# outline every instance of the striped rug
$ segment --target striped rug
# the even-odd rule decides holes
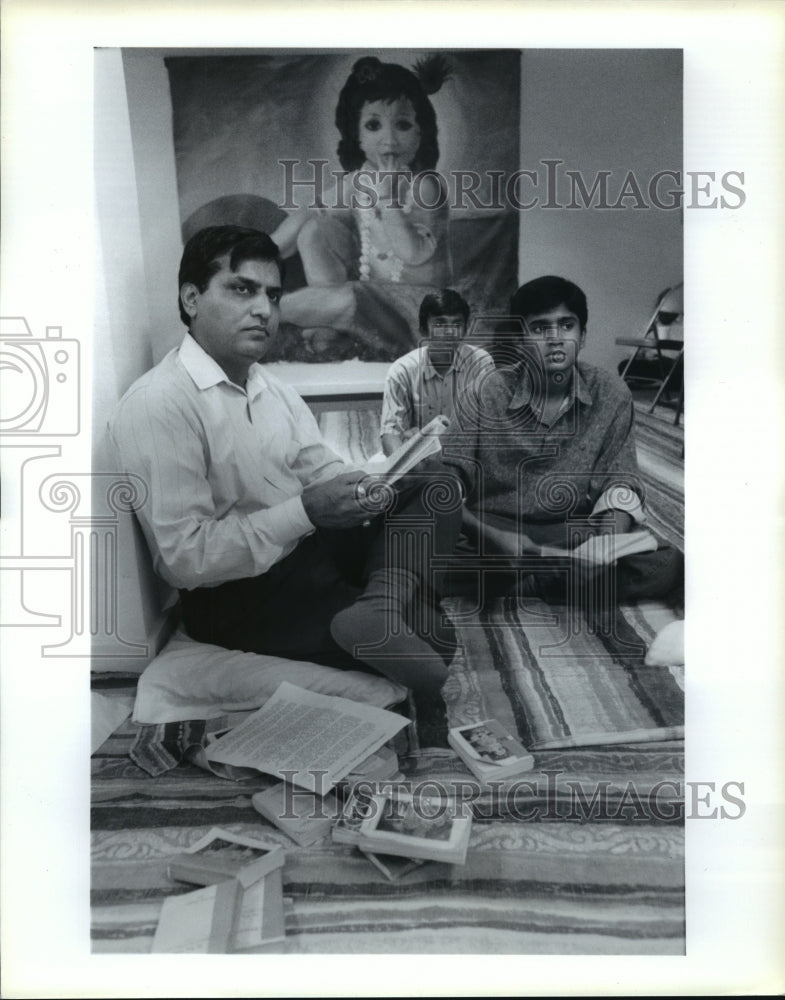
[[[524,745],[534,750],[683,738],[684,708],[683,667],[646,667],[643,662],[646,649],[659,628],[677,616],[664,605],[655,601],[618,609],[604,632],[590,628],[581,614],[531,598],[519,600],[507,598],[494,601],[481,611],[471,610],[464,599],[449,599],[446,606],[457,622],[461,651],[453,663],[447,692],[457,725],[496,716],[513,732],[517,731]]]
[[[215,824],[278,843],[285,849],[286,938],[276,950],[286,954],[365,953],[684,954],[685,940],[683,834],[680,787],[682,744],[633,745],[535,753],[536,769],[490,793],[487,789],[473,804],[474,820],[466,866],[428,863],[393,884],[354,849],[325,839],[308,848],[299,847],[252,810],[251,795],[269,785],[267,776],[230,782],[185,764],[157,778],[150,778],[127,758],[135,732],[134,724],[126,722],[92,758],[92,948],[95,953],[149,953],[164,897],[188,889],[166,877],[167,857],[191,845]],[[470,775],[448,750],[419,750],[401,758],[401,769],[414,786],[436,781],[453,788],[470,788]]]
[[[353,848],[324,840],[304,849],[252,810],[251,795],[269,786],[269,777],[224,780],[186,763],[154,779],[139,768],[127,756],[138,729],[127,719],[92,757],[92,951],[149,953],[163,899],[188,888],[167,880],[167,858],[192,844],[215,825],[266,838],[285,848],[286,937],[279,950],[287,954],[444,954],[683,955],[685,951],[683,740],[676,739],[683,721],[682,671],[643,667],[642,651],[674,612],[654,601],[621,608],[606,635],[577,627],[560,610],[531,601],[502,601],[478,613],[454,600],[447,610],[456,618],[463,647],[454,662],[444,691],[452,725],[496,715],[534,749],[535,770],[492,787],[479,787],[453,751],[420,748],[415,733],[399,767],[413,787],[436,782],[471,800],[474,820],[466,865],[451,866],[429,862],[393,884]],[[638,452],[654,529],[673,543],[683,539],[680,430],[638,414]],[[320,426],[337,451],[360,463],[378,448],[378,411],[321,413]],[[114,678],[106,696],[133,695]]]

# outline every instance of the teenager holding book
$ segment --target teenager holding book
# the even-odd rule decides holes
[[[496,372],[481,383],[473,398],[457,408],[449,440],[445,440],[445,461],[459,467],[468,492],[463,522],[475,547],[487,554],[537,557],[569,552],[592,536],[626,534],[644,525],[643,494],[635,450],[633,402],[628,387],[616,376],[579,358],[587,336],[588,308],[585,293],[570,280],[546,275],[523,284],[511,298],[511,332],[500,338]],[[623,557],[617,561],[617,596],[629,599],[663,596],[681,583],[682,565],[680,554],[667,546],[654,551]],[[530,573],[523,589],[551,600],[564,597],[566,574],[543,563],[543,570]],[[495,579],[501,589],[520,589],[520,574],[513,571]],[[592,566],[580,569],[590,575]]]
[[[187,242],[179,269],[180,316],[188,329],[182,343],[127,391],[111,420],[111,430],[124,470],[143,478],[150,495],[138,514],[157,572],[180,592],[183,624],[191,638],[223,647],[357,669],[358,661],[413,690],[418,712],[443,731],[444,707],[440,692],[451,651],[448,635],[440,649],[405,627],[413,602],[432,596],[429,587],[418,588],[423,568],[406,560],[405,547],[388,546],[387,528],[398,518],[423,512],[423,489],[405,487],[390,515],[375,515],[368,501],[369,484],[364,472],[346,465],[325,443],[304,400],[259,365],[277,334],[283,273],[276,246],[266,234],[242,227],[222,226],[201,230]],[[427,513],[436,551],[450,552],[460,529],[460,510]]]

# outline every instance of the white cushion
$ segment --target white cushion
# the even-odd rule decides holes
[[[670,623],[661,629],[650,646],[644,661],[646,665],[659,666],[679,666],[684,665],[684,620],[679,620]]]
[[[254,710],[262,705],[284,680],[298,686],[324,695],[339,696],[383,708],[388,708],[403,701],[407,695],[407,689],[385,678],[358,671],[341,670],[306,662],[294,661],[272,656],[228,650],[218,646],[196,642],[179,630],[146,668],[139,679],[133,715],[134,722],[148,724],[214,718],[233,712]]]

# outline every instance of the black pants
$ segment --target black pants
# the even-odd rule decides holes
[[[668,544],[653,551],[622,557],[613,565],[601,568],[592,568],[581,571],[580,585],[576,586],[574,575],[575,567],[565,558],[563,571],[550,567],[540,572],[533,567],[524,573],[502,568],[482,570],[482,594],[487,598],[511,596],[532,596],[553,604],[569,604],[576,600],[580,603],[583,598],[607,601],[612,596],[615,603],[629,603],[644,599],[662,599],[674,606],[684,606],[684,559],[681,552]],[[478,575],[452,572],[447,577],[444,593],[478,600],[480,596],[480,580]]]
[[[422,482],[413,481],[397,499],[394,508],[374,518],[370,526],[338,530],[319,530],[300,541],[296,549],[264,574],[211,587],[180,592],[183,626],[192,639],[233,649],[308,661],[346,669],[368,669],[338,646],[329,632],[333,617],[356,600],[371,573],[387,567],[407,569],[425,584],[427,567],[417,555],[427,549],[443,554],[452,552],[460,532],[461,508],[434,510],[429,491],[434,484],[433,476]],[[439,645],[445,649],[455,645],[451,628],[440,625]],[[432,602],[439,600],[437,592],[425,595]],[[430,620],[439,621],[441,616],[435,613]]]
[[[234,649],[355,669],[357,663],[339,648],[330,635],[329,626],[335,614],[353,602],[360,590],[340,570],[325,539],[318,533],[302,540],[295,550],[264,574],[225,583],[215,587],[184,591],[180,593],[183,624],[188,634],[195,640]]]

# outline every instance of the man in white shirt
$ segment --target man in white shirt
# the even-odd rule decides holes
[[[305,401],[258,365],[277,334],[282,270],[276,246],[265,233],[230,225],[200,230],[185,246],[179,272],[180,315],[189,330],[182,343],[133,385],[119,403],[110,427],[124,470],[140,476],[148,486],[149,500],[137,513],[158,573],[180,592],[184,628],[195,639],[237,649],[358,669],[358,660],[412,689],[420,713],[434,713],[441,726],[444,710],[440,690],[447,673],[448,641],[438,650],[403,626],[415,597],[429,592],[430,586],[417,587],[424,568],[391,562],[384,520],[369,508],[365,473],[347,466],[326,444]],[[435,551],[451,551],[458,534],[461,514],[432,515]],[[422,490],[409,490],[397,506],[422,513]],[[378,646],[369,654],[361,647]]]
[[[424,427],[436,416],[441,414],[451,419],[460,400],[473,391],[478,392],[482,383],[496,368],[488,352],[464,342],[470,311],[467,302],[454,289],[445,289],[438,293],[429,293],[423,298],[419,313],[419,328],[423,343],[417,348],[393,362],[386,376],[380,431],[382,447],[385,455],[389,455],[414,433]]]

